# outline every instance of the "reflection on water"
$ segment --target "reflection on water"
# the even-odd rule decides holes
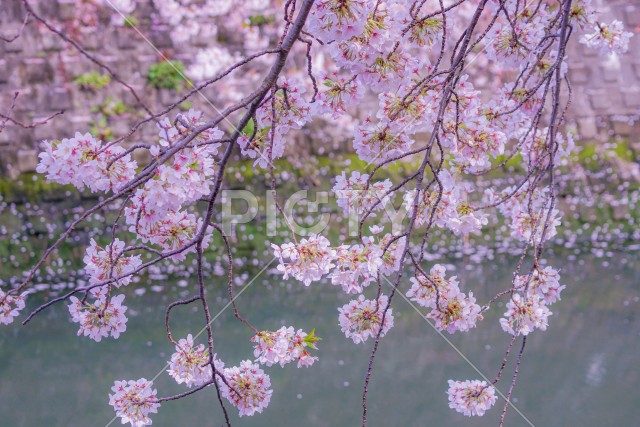
[[[586,377],[586,382],[593,387],[597,387],[602,381],[605,373],[605,369],[603,365],[604,359],[603,354],[596,354],[592,357],[592,361],[589,366],[587,370]]]
[[[640,415],[640,368],[640,255],[636,254],[617,255],[607,261],[584,255],[571,260],[555,257],[553,265],[560,268],[566,287],[561,301],[553,306],[548,332],[530,334],[513,402],[537,426],[636,426]],[[0,405],[2,426],[52,427],[105,426],[113,415],[107,396],[114,379],[154,378],[173,352],[164,334],[164,307],[175,297],[189,295],[189,286],[182,280],[163,287],[151,288],[143,295],[128,294],[126,302],[134,316],[130,318],[127,332],[118,340],[104,340],[99,343],[75,336],[76,326],[69,321],[66,306],[56,306],[25,327],[14,325],[0,329]],[[282,282],[276,277],[266,276],[256,281],[238,300],[239,309],[255,324],[270,330],[287,323],[306,330],[315,328],[321,337],[319,361],[313,368],[296,370],[295,366],[265,368],[272,377],[274,392],[271,404],[262,415],[234,420],[234,426],[358,426],[361,410],[361,387],[371,343],[356,346],[339,332],[336,307],[349,300],[333,286],[318,284],[309,288]],[[369,415],[370,427],[405,426],[497,426],[501,408],[499,403],[481,419],[469,419],[448,409],[446,393],[448,379],[478,378],[472,369],[403,299],[395,300],[396,325],[382,340],[371,387]],[[472,333],[450,336],[453,343],[490,378],[494,375],[510,337],[501,331],[497,320],[505,309],[496,307]],[[181,400],[164,404],[153,418],[153,426],[220,426],[222,418],[212,389]],[[454,261],[463,289],[473,288],[480,302],[508,283],[513,263],[505,260],[465,267],[464,261]],[[251,355],[250,332],[234,319],[231,311],[224,311],[215,322],[217,354],[230,366]],[[189,307],[175,313],[173,334],[178,337],[197,332],[204,317],[201,310]],[[161,396],[183,391],[165,372],[155,382]],[[211,284],[209,293],[216,297],[213,312],[225,305],[223,282]],[[529,425],[512,410],[505,425],[513,427]],[[507,373],[500,388],[504,390],[509,379]]]

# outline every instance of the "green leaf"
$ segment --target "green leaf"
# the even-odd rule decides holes
[[[255,124],[252,118],[249,121],[242,130],[242,133],[246,135],[251,136],[253,133],[255,128]]]
[[[128,27],[134,27],[138,26],[139,22],[137,18],[134,16],[129,16],[125,18],[124,19],[124,25]]]
[[[79,76],[74,81],[84,90],[96,91],[103,88],[105,86],[111,81],[110,75],[103,75],[95,71],[83,74]]]
[[[302,341],[310,347],[317,350],[317,348],[315,344],[316,342],[322,340],[322,338],[315,336],[315,327]]]
[[[185,80],[184,74],[185,68],[183,62],[176,60],[167,60],[151,65],[148,70],[147,77],[149,85],[157,89],[181,89]],[[186,80],[188,84],[190,82]]]

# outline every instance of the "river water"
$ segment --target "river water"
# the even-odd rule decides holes
[[[512,402],[534,426],[633,426],[640,422],[640,252],[628,252],[605,258],[590,255],[554,255],[552,265],[559,268],[566,287],[562,300],[554,305],[547,332],[536,331],[529,336]],[[0,328],[0,425],[10,427],[83,427],[108,425],[114,414],[107,400],[113,380],[151,378],[163,370],[172,350],[164,332],[164,307],[177,297],[190,295],[188,283],[170,280],[136,285],[147,288],[145,295],[126,294],[130,317],[125,334],[119,340],[106,339],[99,343],[77,336],[65,306],[54,306],[25,327],[16,324]],[[237,301],[239,309],[259,328],[273,330],[285,324],[308,330],[314,328],[323,339],[319,344],[319,361],[313,367],[297,369],[294,365],[267,367],[275,390],[270,404],[263,414],[238,419],[234,407],[229,407],[235,426],[287,427],[294,426],[358,426],[360,421],[362,383],[372,342],[356,345],[339,331],[336,308],[349,300],[331,284],[314,284],[308,289],[266,273],[247,285]],[[450,345],[410,306],[399,297],[394,301],[395,327],[382,339],[375,366],[369,399],[369,423],[370,427],[423,426],[498,426],[502,401],[483,417],[469,419],[447,408],[447,379],[474,379],[480,376],[451,346],[457,347],[486,376],[493,379],[510,338],[497,323],[505,308],[496,306],[471,333],[450,336]],[[178,401],[165,403],[153,418],[153,426],[221,426],[223,422],[213,388]],[[473,289],[480,303],[498,290],[507,287],[515,260],[506,256],[479,264],[466,263],[464,259],[451,261],[463,289]],[[251,332],[234,318],[231,310],[226,310],[214,321],[216,350],[228,367],[252,356]],[[202,324],[203,311],[191,307],[177,310],[172,321],[175,337],[198,332]],[[223,278],[213,279],[209,288],[214,314],[226,304]],[[161,396],[185,391],[163,372],[154,383]],[[508,411],[506,425],[513,427],[532,425],[513,410]],[[506,392],[513,367],[512,358],[499,388]],[[41,302],[41,297],[33,296],[30,304]]]

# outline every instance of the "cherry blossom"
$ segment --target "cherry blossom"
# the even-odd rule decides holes
[[[521,210],[514,215],[511,225],[512,235],[521,240],[526,242],[531,240],[535,243],[539,243],[542,240],[548,240],[554,237],[557,233],[557,228],[560,224],[560,211],[557,209],[552,209],[549,213],[550,221],[547,222],[546,218],[547,212],[540,208],[540,211],[531,213]]]
[[[367,187],[369,175],[354,171],[349,178],[345,172],[336,177],[336,183],[333,188],[338,204],[343,210],[346,217],[352,212],[358,214],[362,214],[370,209],[375,210],[381,210],[390,199],[386,194],[391,187],[391,182],[387,180],[370,183]],[[376,214],[372,213],[373,217]]]
[[[549,149],[549,129],[545,128],[536,131],[526,136],[522,145],[521,150],[522,155],[529,164],[530,169],[533,169],[543,157],[547,156]],[[554,150],[556,158],[561,160],[569,156],[575,147],[573,136],[569,133],[566,137],[559,133],[555,137],[555,142],[557,145],[557,150]]]
[[[329,273],[334,264],[332,263],[336,256],[336,251],[330,247],[330,241],[322,236],[313,234],[307,239],[301,239],[299,243],[286,243],[280,246],[273,244],[271,245],[275,255],[279,260],[278,270],[283,273],[285,279],[291,276],[309,286],[311,282],[320,280],[323,276]]]
[[[456,276],[445,279],[446,268],[439,264],[432,266],[430,273],[427,277],[420,272],[414,277],[410,278],[412,285],[411,289],[407,292],[407,296],[422,306],[433,309],[426,317],[434,320],[436,328],[451,333],[458,331],[467,331],[475,327],[478,320],[482,320],[481,309],[471,293],[467,296],[460,291]]]
[[[130,423],[132,427],[141,427],[152,424],[149,414],[156,413],[160,404],[155,402],[157,391],[153,389],[153,382],[142,378],[136,381],[131,380],[127,381],[115,381],[114,385],[111,389],[114,394],[109,394],[109,404],[114,408],[117,416],[121,418],[122,424]]]
[[[539,268],[535,268],[532,273],[530,280],[528,276],[517,276],[514,282],[516,289],[526,289],[526,295],[531,296],[536,295],[543,300],[545,305],[550,305],[560,300],[560,293],[566,286],[560,284],[560,276],[558,271],[548,266],[543,269]]]
[[[82,134],[77,131],[73,138],[66,138],[59,141],[42,141],[44,151],[39,154],[40,161],[36,168],[37,172],[45,174],[49,180],[65,185],[70,183],[80,190],[87,187],[93,192],[105,192],[111,190],[116,190],[133,178],[138,163],[131,159],[130,154],[124,154],[125,149],[117,145],[103,146],[102,142],[95,139],[90,133]]]
[[[238,141],[242,154],[250,158],[255,159],[254,165],[260,166],[261,168],[266,169],[271,165],[273,160],[277,159],[283,156],[285,149],[285,138],[282,132],[286,128],[280,128],[266,127],[257,128],[255,135],[245,134],[241,135]]]
[[[371,3],[367,0],[320,0],[315,3],[308,22],[309,30],[319,38],[327,42],[333,41],[337,42],[349,39],[360,34],[364,30],[364,26],[367,21],[367,16]]]
[[[493,26],[487,37],[487,54],[488,58],[499,62],[503,66],[511,68],[518,68],[522,63],[527,61],[531,52],[544,34],[544,20],[537,16],[532,20],[522,20],[517,22],[513,26],[508,23],[499,23]]]
[[[224,369],[224,374],[229,386],[223,382],[220,383],[220,388],[223,396],[229,400],[239,411],[239,416],[253,416],[256,412],[260,413],[268,406],[272,394],[270,378],[258,365],[249,360],[241,361],[239,366]]]
[[[427,318],[433,319],[437,329],[453,333],[457,331],[467,331],[475,327],[477,321],[482,319],[481,311],[481,307],[477,304],[472,292],[469,292],[468,296],[461,292],[454,293],[452,292],[446,293],[445,291],[431,312],[427,314]]]
[[[433,15],[434,9],[431,5],[426,5],[427,7],[417,11],[413,11],[414,16],[412,16],[410,7],[399,7],[401,2],[393,9],[394,21],[403,26],[402,33],[407,43],[416,48],[431,47],[440,39],[444,26],[443,18],[439,15],[428,17],[428,15]]]
[[[408,151],[414,142],[401,124],[384,120],[375,123],[368,117],[355,131],[354,144],[354,148],[359,157],[363,160],[370,163],[379,163],[388,160],[393,157],[404,153]]]
[[[592,0],[578,0],[573,2],[570,15],[572,20],[577,21],[579,25],[583,28],[587,24],[593,23],[596,19],[596,12],[592,4]]]
[[[533,295],[528,297],[524,297],[516,293],[506,305],[507,311],[499,321],[504,331],[513,335],[521,335],[525,336],[537,329],[546,330],[548,323],[548,318],[552,313],[545,305],[544,300],[537,295]]]
[[[413,94],[408,94],[388,92],[384,92],[379,95],[379,109],[376,115],[377,119],[392,121],[402,126],[406,132],[412,132],[425,128],[425,122],[421,119],[428,114],[428,98],[425,96],[417,96]]]
[[[538,187],[530,191],[528,185],[518,188],[511,186],[506,188],[498,194],[492,190],[485,191],[485,199],[488,203],[497,204],[497,208],[504,217],[511,220],[510,225],[511,237],[524,242],[531,242],[538,244],[542,240],[552,239],[557,233],[557,229],[561,223],[561,213],[557,208],[549,209],[550,201],[550,189],[546,187]]]
[[[445,227],[452,231],[457,235],[476,234],[488,223],[487,215],[481,211],[475,210],[468,204],[468,194],[473,190],[467,183],[456,183],[454,176],[448,169],[438,173],[438,180],[432,189],[421,190],[418,199],[416,215],[416,221],[417,225],[429,224],[433,221],[436,226]],[[415,203],[416,191],[412,190],[405,193],[404,202],[409,214],[413,214]]]
[[[212,182],[211,178],[214,173],[214,160],[210,155],[214,150],[213,146],[208,145],[197,148],[182,150],[180,154],[175,156],[172,165],[159,165],[156,175],[156,179],[149,181],[145,188],[147,192],[145,199],[148,205],[161,211],[179,210],[182,205],[193,202],[209,193]]]
[[[254,354],[256,361],[267,366],[271,366],[277,363],[283,366],[293,361],[297,361],[298,367],[305,366],[310,366],[319,358],[311,355],[308,348],[316,349],[315,342],[320,339],[314,336],[314,332],[308,334],[300,329],[296,331],[293,327],[283,327],[274,332],[270,331],[262,331],[250,339],[255,343]]]
[[[624,32],[624,27],[622,22],[618,20],[614,20],[609,24],[598,22],[594,28],[595,32],[581,37],[580,42],[590,48],[599,49],[601,54],[618,53],[625,53],[629,47],[629,41],[634,34],[629,32]]]
[[[322,80],[322,87],[318,95],[316,102],[311,106],[312,110],[315,114],[329,114],[334,118],[338,118],[364,96],[364,89],[355,76],[349,77],[340,75],[338,71],[333,71],[323,76]]]
[[[142,242],[150,242],[161,247],[165,251],[183,250],[170,256],[171,260],[178,262],[184,260],[189,253],[195,252],[195,245],[187,246],[190,241],[195,238],[202,225],[202,219],[198,218],[193,214],[182,211],[169,211],[162,215],[158,215],[155,211],[147,209],[143,199],[134,197],[130,206],[125,209],[126,222],[130,225],[129,230],[137,234]],[[207,248],[211,238],[210,229],[207,229],[203,241],[203,248]]]
[[[271,165],[273,160],[280,158],[284,154],[286,143],[285,135],[292,129],[298,130],[310,120],[311,108],[303,96],[306,91],[305,87],[296,80],[282,77],[277,80],[276,86],[269,94],[256,113],[256,120],[254,132],[243,133],[238,140],[242,154],[257,160],[254,164],[266,169]]]
[[[175,347],[176,352],[172,354],[167,372],[172,376],[179,385],[183,383],[190,388],[193,386],[197,387],[206,383],[212,380],[212,370],[209,364],[209,356],[208,349],[202,344],[194,345],[194,340],[191,334],[188,334],[186,338],[179,340]],[[216,358],[214,353],[214,363],[216,370],[222,372],[224,368],[224,363]]]
[[[376,280],[378,271],[383,262],[382,257],[382,249],[373,243],[372,239],[367,239],[366,245],[342,245],[336,249],[336,266],[334,270],[330,275],[333,284],[342,286],[343,290],[348,294],[352,293],[357,294],[361,293],[363,289]]]
[[[277,80],[277,89],[268,94],[268,98],[261,106],[256,113],[258,125],[263,128],[274,128],[281,133],[285,134],[291,129],[299,129],[310,120],[310,105],[305,101],[304,94],[306,91],[305,87],[295,80],[282,77]]]
[[[125,247],[125,243],[116,238],[113,242],[103,248],[98,245],[94,239],[92,239],[83,259],[86,270],[89,274],[91,283],[96,284],[105,282],[112,278],[120,276],[126,276],[112,282],[117,287],[123,286],[130,283],[132,279],[131,275],[142,263],[140,256],[122,256]]]
[[[382,237],[378,243],[378,246],[383,250],[382,261],[381,265],[379,267],[380,272],[384,275],[389,276],[397,272],[400,268],[400,260],[405,247],[406,237],[402,237],[398,239],[394,237],[391,233],[387,233]]]
[[[388,90],[406,83],[416,76],[418,71],[423,65],[419,63],[417,59],[408,52],[399,49],[389,52],[372,49],[368,52],[370,56],[364,60],[370,64],[361,74],[361,79],[363,83],[375,90]]]
[[[106,287],[99,287],[89,291],[93,300],[92,302],[79,300],[75,295],[70,297],[71,304],[67,305],[74,323],[79,323],[80,327],[77,334],[87,336],[99,343],[103,337],[111,336],[117,339],[126,329],[127,318],[124,313],[128,310],[122,303],[125,297],[122,294],[108,297]]]
[[[463,381],[458,381],[448,380],[449,387],[448,391],[449,403],[449,407],[466,416],[481,416],[497,402],[494,386],[487,385],[486,381],[473,380]]]
[[[389,308],[386,313],[383,325],[382,320],[383,313],[389,301],[387,296],[381,295],[378,301],[365,299],[364,295],[360,295],[357,300],[353,300],[338,309],[339,313],[339,323],[343,332],[347,338],[351,338],[355,344],[364,342],[370,338],[375,336],[379,333],[382,323],[381,337],[385,335],[394,324],[393,309]]]
[[[0,324],[8,325],[14,321],[15,317],[17,317],[22,309],[24,309],[27,292],[25,292],[19,295],[7,295],[7,293],[0,288]]]
[[[443,265],[435,264],[431,269],[428,277],[419,271],[416,276],[409,278],[412,285],[411,289],[406,294],[409,298],[424,307],[434,308],[436,305],[436,301],[441,293],[446,294],[459,292],[459,286],[456,275],[445,279],[446,269]]]

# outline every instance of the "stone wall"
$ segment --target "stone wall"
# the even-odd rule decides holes
[[[57,139],[70,136],[71,132],[88,130],[94,125],[107,128],[117,136],[124,135],[143,114],[137,113],[142,110],[129,90],[113,80],[103,89],[95,91],[84,90],[74,81],[77,76],[94,71],[107,74],[104,70],[79,53],[75,49],[38,23],[30,23],[16,40],[10,43],[0,42],[0,107],[4,113],[9,109],[14,93],[20,92],[10,116],[26,124],[40,121],[64,109],[64,113],[45,125],[27,129],[9,123],[0,134],[0,175],[14,176],[21,172],[33,170],[37,161],[36,142],[46,139]],[[153,9],[149,0],[139,0],[134,16],[140,16],[138,27],[144,32],[141,36],[134,28],[121,25],[115,28],[109,24],[112,15],[107,7],[97,8],[101,11],[99,28],[110,30],[90,32],[73,37],[90,55],[94,55],[134,89],[143,101],[154,112],[161,111],[180,97],[177,90],[149,88],[146,77],[150,66],[162,61],[159,51],[168,58],[187,61],[201,45],[173,47],[167,28],[151,24]],[[65,29],[65,22],[71,21],[78,12],[74,7],[78,0],[31,0],[37,12],[52,22],[56,28]],[[19,33],[25,14],[20,0],[0,0],[0,36],[9,37]],[[97,110],[109,99],[122,102],[129,110],[123,114],[106,115]],[[151,125],[142,128],[137,141],[157,135],[155,127]],[[198,96],[191,98],[195,107],[204,108]],[[207,97],[215,103],[215,93],[208,93]],[[99,122],[102,117],[107,121],[103,126]]]
[[[571,108],[571,118],[577,122],[582,138],[605,140],[616,134],[629,139],[636,147],[640,139],[640,56],[640,0],[621,1],[617,0],[595,0],[594,2],[606,16],[618,19],[624,22],[626,30],[634,32],[635,36],[631,39],[629,52],[619,57],[601,57],[598,52],[578,43],[578,37],[573,38],[569,54],[569,75],[573,89],[573,104]]]
[[[93,93],[81,90],[74,80],[78,75],[99,69],[96,65],[77,53],[58,37],[41,26],[31,24],[26,27],[21,36],[11,43],[0,42],[0,107],[6,112],[16,91],[20,93],[11,116],[25,123],[33,123],[63,109],[65,113],[46,125],[28,129],[9,124],[0,134],[0,175],[7,174],[13,176],[23,171],[33,170],[36,160],[36,141],[65,137],[75,130],[86,129],[90,122],[98,123],[102,114],[94,110],[110,97],[132,107],[132,111],[117,117],[106,117],[106,127],[116,135],[123,135],[136,118],[136,102],[127,89],[113,81],[104,89]],[[573,88],[573,100],[569,117],[578,126],[580,134],[586,139],[605,140],[617,135],[627,138],[639,153],[640,77],[640,34],[633,37],[629,54],[616,58],[603,57],[579,44],[575,35],[569,52],[570,76]],[[86,51],[94,55],[99,48],[99,58],[136,89],[153,111],[159,111],[178,97],[173,90],[152,90],[145,85],[148,67],[160,60],[158,52],[132,28],[123,25],[114,31],[100,31],[82,35],[79,40]],[[174,47],[165,28],[150,25],[144,18],[153,14],[147,0],[139,0],[135,15],[142,18],[139,26],[155,48],[173,58],[191,58],[194,51],[206,45],[206,40],[199,40],[193,45]],[[602,1],[598,8],[609,16],[623,20],[628,30],[640,32],[640,0],[624,1]],[[0,35],[7,37],[18,33],[25,15],[20,0],[0,0]],[[33,2],[44,16],[57,20],[59,25],[73,18],[75,0],[39,0]],[[156,134],[150,125],[141,135]],[[207,94],[215,104],[215,92]],[[108,15],[99,17],[104,21],[110,20]],[[198,106],[198,97],[193,97],[194,104]]]

